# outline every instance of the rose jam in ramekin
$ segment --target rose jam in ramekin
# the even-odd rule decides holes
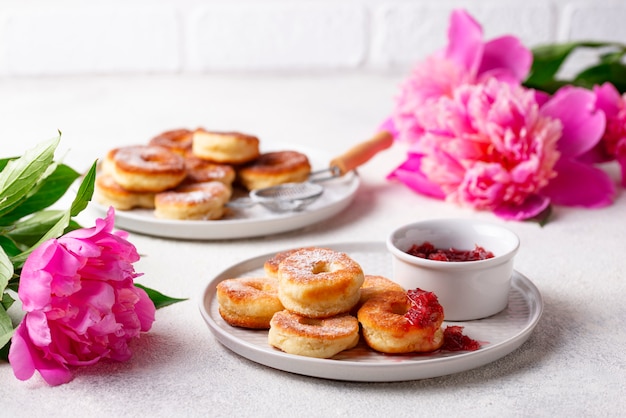
[[[494,254],[490,251],[485,250],[484,248],[475,244],[475,248],[472,250],[461,250],[454,248],[450,248],[446,249],[442,248],[436,248],[431,242],[425,242],[419,245],[415,244],[410,247],[407,253],[414,256],[431,260],[441,261],[456,262],[476,261],[488,259],[494,257]]]

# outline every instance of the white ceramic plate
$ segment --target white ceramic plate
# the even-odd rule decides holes
[[[286,213],[273,213],[260,205],[244,210],[232,210],[226,218],[212,221],[206,220],[168,220],[156,218],[152,210],[138,209],[127,211],[116,210],[116,228],[127,230],[149,235],[171,238],[203,240],[236,239],[270,235],[302,228],[332,217],[346,208],[356,195],[360,182],[358,175],[353,171],[342,177],[321,183],[325,187],[322,196],[302,211]],[[302,150],[309,158],[314,169],[326,167],[332,158],[312,150]],[[92,201],[89,205],[101,215],[105,215],[108,208]],[[276,147],[272,149],[290,149],[286,147]]]
[[[267,341],[267,330],[248,330],[229,326],[219,315],[216,294],[217,283],[228,278],[262,275],[264,262],[275,254],[271,253],[248,259],[225,270],[210,281],[206,287],[200,301],[200,311],[209,328],[219,342],[239,355],[261,364],[284,371],[315,377],[340,380],[376,382],[416,380],[456,373],[485,365],[511,353],[527,340],[540,318],[543,310],[542,296],[531,281],[515,270],[513,274],[508,306],[504,311],[486,319],[462,322],[444,322],[444,325],[462,325],[464,334],[483,343],[479,350],[471,352],[447,352],[439,351],[427,354],[409,355],[384,355],[373,351],[362,343],[350,350],[345,351],[330,359],[319,359],[287,354],[270,346]],[[391,277],[391,258],[383,243],[350,243],[322,246],[347,253],[361,265],[365,273]]]

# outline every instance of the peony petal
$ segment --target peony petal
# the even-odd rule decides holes
[[[28,334],[29,339],[36,347],[46,347],[50,345],[52,340],[51,333],[45,313],[41,311],[35,311],[29,313],[24,317],[23,321],[25,324]]]
[[[57,362],[46,357],[43,352],[33,345],[28,335],[28,331],[24,321],[17,328],[12,338],[12,342],[9,353],[9,362],[13,370],[15,376],[20,380],[27,380],[33,376],[35,369],[38,371],[46,382],[51,385],[57,385],[66,383],[72,380],[72,374],[65,366]]]
[[[156,310],[154,304],[147,294],[143,289],[134,286],[134,290],[139,297],[139,301],[135,305],[135,310],[141,325],[141,331],[148,331],[151,327],[155,320],[155,312]]]
[[[504,219],[520,221],[532,218],[538,215],[546,209],[547,209],[550,204],[550,199],[544,196],[532,195],[527,198],[522,205],[514,206],[504,205],[494,209],[494,214]]]
[[[491,73],[499,79],[503,81],[517,82],[518,83],[525,79],[529,72],[533,59],[532,52],[522,44],[518,38],[511,36],[505,36],[488,41],[484,46],[484,50],[478,73],[479,76],[486,73]]]
[[[114,216],[115,212],[113,207],[109,207],[106,218],[97,218],[95,227],[87,228],[83,228],[77,229],[65,234],[65,238],[66,237],[81,239],[91,239],[97,236],[102,233],[111,233],[113,229],[114,225]]]
[[[419,193],[439,199],[444,199],[445,195],[441,188],[436,184],[427,179],[421,171],[419,167],[420,165],[420,157],[412,155],[406,161],[387,176],[387,179],[400,181],[413,190]]]
[[[597,208],[606,206],[612,203],[616,192],[614,183],[608,175],[603,171],[590,165],[573,160],[561,160],[556,164],[555,168],[558,174],[540,193],[548,197],[556,204],[570,206],[579,206],[591,208]]]
[[[602,142],[600,142],[590,150],[581,155],[576,158],[576,160],[589,164],[603,163],[611,161],[614,159],[606,150],[606,148]]]
[[[605,113],[606,117],[614,117],[619,111],[619,105],[621,98],[619,92],[612,83],[607,82],[599,86],[594,86],[593,91],[596,96],[596,106]]]
[[[473,17],[463,10],[454,10],[451,15],[450,24],[448,31],[448,44],[445,53],[446,58],[450,59],[464,68],[470,73],[475,75],[479,67],[483,52],[483,34],[481,26],[475,21]]]
[[[78,256],[85,257],[97,257],[100,255],[101,251],[98,245],[93,242],[86,239],[80,239],[73,237],[69,236],[59,237],[58,241],[69,251]]]
[[[563,126],[563,134],[557,146],[563,157],[577,157],[592,149],[600,140],[605,130],[606,120],[604,113],[595,108],[595,96],[591,91],[581,88],[572,88],[568,87],[559,90],[540,110],[541,114],[560,120]]]
[[[618,143],[617,146],[616,159],[620,167],[621,171],[621,185],[626,188],[626,138],[622,138]]]
[[[535,100],[539,107],[543,106],[551,99],[551,95],[545,92],[538,90],[532,90],[535,98]]]
[[[52,239],[43,243],[30,254],[23,267],[18,290],[18,294],[23,304],[23,309],[27,311],[44,308],[49,304],[51,293],[68,294],[74,291],[76,285],[74,277],[82,262],[71,256],[56,240]]]
[[[378,129],[377,132],[381,132],[384,131],[388,132],[396,139],[398,138],[399,132],[393,120],[394,119],[390,117],[383,122]]]
[[[28,335],[28,331],[24,322],[22,322],[17,327],[12,338],[8,356],[9,362],[13,370],[15,376],[20,380],[27,380],[32,377],[35,371],[34,357],[35,353],[33,352],[36,348],[30,346],[26,341],[30,341]]]

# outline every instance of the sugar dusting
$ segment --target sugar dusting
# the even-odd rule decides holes
[[[342,315],[324,319],[312,320],[287,311],[282,311],[275,314],[273,322],[285,331],[309,337],[337,338],[341,338],[351,334],[358,330],[358,322],[355,317],[348,315]]]
[[[361,267],[352,259],[347,254],[323,248],[307,248],[295,252],[287,257],[280,263],[279,270],[281,274],[285,274],[291,279],[296,279],[300,278],[307,279],[313,279],[317,275],[324,275],[342,272],[351,273],[362,272]]]

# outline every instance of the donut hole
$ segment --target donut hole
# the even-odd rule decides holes
[[[257,282],[251,282],[247,285],[254,289],[260,291],[261,291],[265,290],[265,286],[261,283]]]
[[[401,304],[395,303],[390,306],[391,310],[390,308],[391,313],[396,314],[394,315],[399,315],[403,316],[404,315],[408,312],[408,308],[405,304]]]
[[[312,269],[312,273],[315,274],[319,274],[324,273],[331,272],[330,266],[327,262],[323,261],[318,261],[316,262],[315,262]]]
[[[274,291],[274,287],[272,283],[268,283],[265,281],[251,281],[247,283],[247,285],[251,290],[261,292],[272,292]]]
[[[300,317],[298,320],[300,324],[310,326],[322,326],[322,320],[313,318],[304,317]]]
[[[158,163],[165,162],[168,160],[162,156],[152,153],[148,153],[141,156],[143,160],[150,163],[150,162],[154,162]]]

